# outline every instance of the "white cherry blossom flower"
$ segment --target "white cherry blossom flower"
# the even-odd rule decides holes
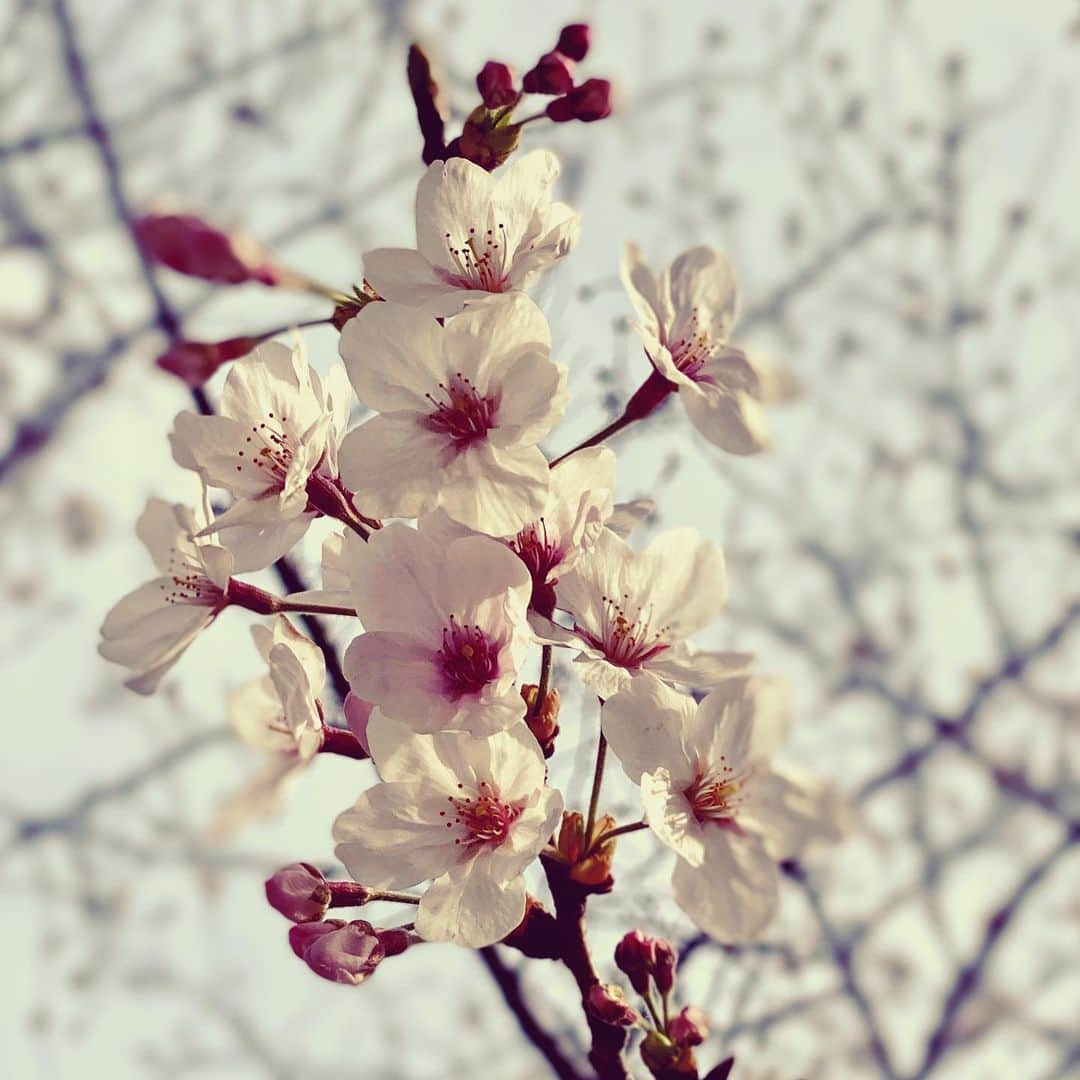
[[[566,405],[566,370],[549,359],[549,328],[540,310],[523,294],[486,300],[443,325],[400,304],[372,303],[345,325],[339,347],[358,397],[379,414],[348,434],[340,451],[343,480],[364,492],[365,506],[378,516],[417,517],[440,506],[453,520],[495,537],[510,535],[543,513],[549,492],[549,465],[537,444],[561,417]]]
[[[108,614],[102,626],[99,652],[105,659],[130,668],[133,673],[125,685],[142,694],[153,693],[161,679],[197,637],[230,602],[227,593],[233,572],[255,569],[248,552],[242,551],[240,560],[212,534],[207,506],[199,505],[194,509],[151,498],[136,525],[136,534],[149,551],[159,575],[122,598]]]
[[[691,529],[671,530],[661,534],[640,554],[609,529],[603,529],[591,551],[581,554],[572,570],[560,578],[556,591],[556,606],[573,617],[572,630],[534,614],[532,625],[542,640],[581,650],[577,660],[582,680],[602,698],[610,697],[644,672],[671,682],[704,688],[746,666],[750,658],[744,654],[696,650],[685,639],[705,626],[718,614],[726,598],[727,586],[723,552]]]
[[[479,948],[501,940],[519,924],[525,914],[526,894],[522,873],[548,842],[561,816],[562,795],[546,786],[544,761],[536,741],[523,724],[480,739],[460,731],[420,735],[376,711],[368,728],[372,756],[382,781],[362,794],[356,804],[337,818],[333,831],[337,855],[355,880],[374,889],[400,889],[432,880],[417,909],[416,930],[423,938]]]
[[[799,855],[812,841],[837,839],[845,816],[839,800],[824,785],[770,765],[770,758],[787,733],[790,718],[786,692],[776,681],[737,675],[720,683],[699,705],[655,679],[638,679],[603,705],[602,731],[630,778],[641,786],[646,819],[656,836],[678,855],[673,881],[675,899],[695,923],[722,943],[743,943],[757,937],[772,918],[778,903],[778,861]]]
[[[236,530],[238,541],[266,566],[295,545],[313,518],[321,512],[338,517],[355,513],[349,497],[338,484],[338,449],[348,420],[351,396],[344,372],[336,367],[323,382],[309,365],[301,347],[291,349],[278,342],[267,342],[232,366],[222,392],[219,415],[203,416],[187,411],[178,414],[170,439],[176,462],[199,473],[209,486],[223,488],[235,497],[235,503],[214,522],[217,530]]]
[[[303,760],[309,760],[318,750],[322,742],[323,721],[318,699],[326,683],[326,666],[322,651],[284,616],[277,616],[272,629],[259,623],[251,628],[256,647],[268,666],[268,674],[233,691],[228,697],[228,712],[234,728],[245,742],[272,752],[295,753]]]
[[[558,159],[548,151],[536,150],[518,157],[496,176],[462,157],[433,163],[419,182],[416,199],[417,249],[383,248],[364,254],[364,277],[384,299],[418,307],[435,316],[452,316],[468,304],[488,295],[520,290],[572,249],[579,235],[579,216],[565,204],[551,202],[551,189],[559,173]]]
[[[655,370],[674,385],[692,423],[705,438],[728,452],[749,455],[769,445],[760,403],[766,396],[762,378],[745,352],[727,343],[737,310],[736,280],[725,256],[705,246],[693,247],[678,257],[659,277],[652,273],[635,244],[625,246],[620,274],[640,321],[635,325]]]
[[[531,638],[526,613],[532,583],[522,562],[503,544],[484,536],[467,537],[446,543],[402,524],[393,524],[374,534],[369,543],[352,546],[350,570],[354,606],[367,631],[354,640],[345,654],[344,669],[354,693],[416,730],[428,732],[451,728],[483,733],[505,727],[522,717],[525,703],[513,685]]]

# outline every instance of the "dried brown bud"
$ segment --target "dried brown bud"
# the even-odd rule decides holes
[[[461,135],[450,144],[448,151],[451,156],[463,157],[490,172],[506,161],[517,148],[520,141],[521,130],[520,125],[510,123],[510,110],[490,112],[482,104],[471,113],[465,123]]]
[[[543,702],[538,708],[537,703],[538,686],[534,684],[526,684],[521,687],[521,694],[527,705],[526,721],[527,725],[536,738],[546,759],[554,754],[554,742],[560,730],[558,722],[560,707],[560,697],[557,689],[551,689],[546,694]]]

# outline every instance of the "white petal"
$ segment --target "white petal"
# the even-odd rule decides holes
[[[176,511],[178,506],[157,498],[150,498],[136,523],[135,530],[137,536],[148,550],[159,573],[166,574],[170,572],[172,555],[180,529]]]
[[[453,704],[446,698],[440,675],[435,664],[435,649],[418,642],[412,635],[377,631],[363,634],[354,640],[347,650],[343,662],[343,667],[352,689],[357,695],[378,705],[391,716],[410,723],[416,729],[437,730],[454,711]]]
[[[562,418],[569,400],[566,368],[550,361],[545,354],[529,351],[509,363],[501,377],[501,395],[497,418],[498,426],[488,435],[492,442],[499,446],[534,445],[547,434]]]
[[[766,449],[770,443],[760,404],[747,394],[740,392],[733,392],[705,384],[697,384],[691,388],[683,388],[679,395],[694,426],[708,441],[730,453],[741,455],[750,455]]]
[[[446,471],[447,443],[444,437],[426,429],[414,414],[405,412],[375,416],[347,435],[340,450],[341,475],[347,485],[358,493],[365,511],[379,517],[415,517],[434,508]]]
[[[671,333],[677,339],[696,309],[698,323],[707,329],[714,340],[725,340],[735,319],[737,310],[737,291],[734,275],[726,257],[710,248],[699,246],[690,249],[676,259],[668,272],[670,296],[676,319]]]
[[[756,773],[741,793],[738,822],[761,837],[770,856],[778,860],[796,857],[802,854],[808,846],[817,841],[836,841],[842,836],[848,817],[846,808],[833,790],[816,779],[791,772],[786,774],[770,770]]]
[[[509,536],[540,515],[547,500],[549,481],[548,461],[537,447],[497,448],[486,442],[479,442],[461,453],[444,475],[445,484],[439,495],[439,504],[451,518],[473,529],[494,536]]]
[[[673,877],[674,896],[677,903],[700,928],[722,944],[740,944],[752,941],[760,935],[774,916],[777,907],[779,882],[776,864],[768,857],[760,841],[749,835],[741,836],[723,828],[715,827],[702,831],[706,844],[704,864],[697,868],[682,860],[678,860]]]
[[[692,781],[694,763],[689,759],[683,746],[682,731],[697,710],[696,703],[687,695],[676,692],[657,678],[644,675],[630,681],[626,688],[605,702],[602,712],[602,725],[605,736],[630,779],[636,783],[640,782],[642,774],[661,767],[684,785]]]
[[[363,258],[364,276],[384,300],[407,305],[433,317],[447,317],[461,311],[466,298],[463,291],[448,285],[435,271],[432,265],[420,252],[413,249],[383,248],[366,252]]]
[[[459,864],[433,883],[424,895],[417,910],[416,927],[418,933],[427,940],[452,942],[471,948],[481,948],[505,938],[521,921],[525,914],[526,893],[523,879],[519,877],[505,883],[497,883],[485,871],[485,861],[481,858],[474,858]]]
[[[673,641],[686,637],[710,623],[721,610],[727,596],[727,581],[723,553],[717,546],[699,535],[693,528],[670,530],[662,533],[627,567],[626,576],[631,597],[640,602],[648,601],[652,607],[656,623],[669,625],[668,641]]]
[[[704,858],[703,829],[694,816],[681,784],[674,782],[665,768],[659,768],[654,771],[644,773],[641,778],[641,791],[644,814],[654,834],[666,845],[692,866],[701,866]]]
[[[649,659],[643,666],[645,670],[671,683],[676,683],[695,689],[704,689],[712,687],[733,675],[745,671],[754,658],[751,654],[728,651],[700,650],[684,642],[680,642]]]
[[[426,260],[435,266],[454,273],[458,268],[448,249],[450,245],[459,246],[467,241],[470,227],[482,237],[488,228],[495,225],[492,215],[493,178],[484,169],[462,158],[432,163],[418,184],[416,198],[417,247]]]
[[[688,746],[697,750],[706,761],[717,762],[722,755],[736,772],[745,765],[766,762],[786,738],[792,721],[790,688],[781,680],[747,676],[734,676],[722,682],[703,699],[694,718],[688,725],[685,737]]]
[[[644,329],[656,340],[663,341],[666,328],[671,320],[670,308],[661,292],[658,280],[647,265],[638,246],[631,242],[624,246],[620,267],[620,277]]]

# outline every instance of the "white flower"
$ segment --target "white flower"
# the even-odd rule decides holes
[[[274,619],[273,630],[261,624],[251,627],[256,647],[270,669],[267,675],[233,691],[228,698],[228,712],[234,728],[245,742],[270,751],[296,753],[304,760],[309,760],[318,750],[322,742],[323,721],[318,699],[326,680],[325,660],[322,651],[283,616]]]
[[[208,485],[225,489],[237,500],[214,524],[217,529],[236,529],[247,551],[259,549],[262,565],[267,565],[290,549],[300,538],[318,512],[330,512],[337,518],[352,512],[348,496],[337,483],[337,453],[348,419],[351,397],[344,373],[337,367],[323,383],[309,365],[301,347],[291,349],[278,342],[268,342],[232,366],[221,395],[220,415],[202,416],[186,411],[178,415],[170,439],[175,460],[182,466],[197,471]]]
[[[373,759],[383,782],[364,792],[353,808],[340,814],[333,827],[336,854],[354,879],[371,888],[400,889],[433,879],[419,903],[415,930],[427,940],[456,942],[477,949],[502,939],[518,925],[525,914],[526,892],[522,874],[548,841],[563,811],[561,794],[545,786],[545,765],[537,743],[523,724],[481,739],[459,731],[420,736],[376,711],[368,731]]]
[[[567,401],[565,369],[549,360],[550,331],[541,312],[524,294],[487,300],[443,325],[400,304],[372,303],[345,325],[339,348],[359,398],[379,414],[348,435],[340,451],[344,481],[364,492],[365,504],[378,516],[416,517],[441,506],[452,519],[488,535],[510,535],[543,513],[549,486],[549,466],[537,443],[561,417]]]
[[[238,565],[232,550],[220,545],[208,531],[209,513],[204,505],[193,510],[181,505],[151,498],[136,525],[136,534],[148,550],[160,575],[123,597],[108,614],[102,626],[99,653],[106,659],[129,668],[134,672],[126,685],[142,694],[153,693],[161,679],[205,627],[229,604],[227,593],[232,573],[255,568],[245,550],[243,565]]]
[[[483,296],[524,289],[531,280],[571,250],[578,238],[579,218],[565,203],[551,203],[550,190],[559,173],[559,163],[552,153],[540,150],[521,155],[497,176],[460,157],[432,164],[419,182],[416,199],[417,249],[377,249],[364,255],[365,278],[383,298],[417,307],[437,316],[450,316]]]
[[[706,439],[730,453],[751,454],[768,446],[768,440],[759,404],[766,396],[760,375],[744,351],[729,345],[727,340],[737,311],[736,283],[727,258],[707,247],[694,247],[679,256],[659,278],[652,273],[635,244],[625,246],[620,274],[640,320],[636,326],[653,366],[676,387],[692,423]]]
[[[513,686],[531,638],[526,616],[531,584],[525,567],[505,545],[486,537],[467,537],[447,544],[402,524],[393,524],[374,534],[369,543],[352,546],[350,571],[354,606],[367,631],[352,642],[344,657],[344,670],[355,693],[419,732],[453,728],[482,733],[505,727],[523,716],[524,702]]]
[[[727,583],[722,551],[690,529],[671,530],[660,535],[640,554],[609,529],[603,529],[592,550],[581,555],[573,569],[561,577],[556,588],[556,605],[574,618],[572,631],[535,615],[533,625],[542,640],[580,649],[578,660],[582,680],[602,698],[610,697],[641,673],[651,673],[671,682],[706,687],[744,667],[750,658],[743,654],[695,650],[684,640],[716,617],[726,599]]]
[[[827,787],[772,767],[768,760],[786,735],[790,717],[786,694],[777,682],[738,675],[724,681],[699,704],[655,679],[638,679],[603,706],[602,731],[630,778],[641,786],[646,819],[657,837],[679,855],[673,877],[675,899],[697,925],[723,943],[745,943],[760,934],[774,914],[778,899],[778,860],[795,857],[813,840],[838,838],[843,815],[840,803]]]

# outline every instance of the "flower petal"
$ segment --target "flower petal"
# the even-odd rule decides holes
[[[460,863],[436,880],[425,893],[417,910],[416,931],[428,941],[446,941],[472,948],[483,948],[504,938],[520,923],[525,914],[526,894],[523,878],[518,877],[507,882],[496,882],[486,870],[486,860],[480,856]]]

